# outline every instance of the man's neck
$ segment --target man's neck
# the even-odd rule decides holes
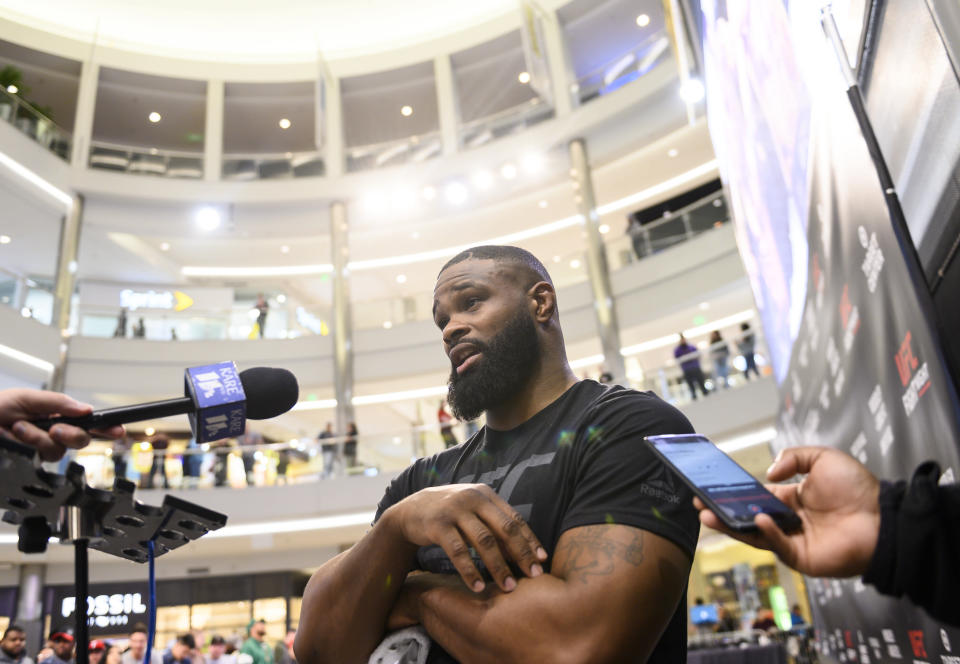
[[[506,403],[486,411],[486,423],[489,428],[500,431],[507,431],[516,427],[525,422],[556,400],[578,381],[564,357],[552,361],[544,357],[539,368],[531,377],[526,388]]]

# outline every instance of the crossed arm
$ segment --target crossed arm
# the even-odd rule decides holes
[[[539,565],[546,556],[535,537],[520,517],[485,485],[454,485],[420,491],[390,508],[356,546],[324,565],[314,574],[305,591],[295,649],[299,663],[364,662],[388,629],[421,623],[433,639],[460,661],[517,661],[592,662],[644,660],[654,648],[682,596],[691,560],[678,546],[651,533],[622,525],[592,525],[571,529],[560,536],[549,575]],[[410,574],[418,546],[432,543],[442,546],[461,575]],[[467,545],[476,549],[497,584],[483,584],[468,555]],[[514,562],[524,575],[515,581],[503,556]]]

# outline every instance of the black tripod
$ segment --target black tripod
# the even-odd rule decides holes
[[[88,550],[91,548],[138,563],[146,562],[150,557],[149,547],[152,541],[154,558],[226,525],[227,516],[171,496],[165,496],[161,507],[143,504],[133,498],[135,484],[124,479],[115,479],[113,491],[95,489],[87,486],[83,466],[70,462],[65,475],[50,472],[38,467],[33,448],[0,436],[0,505],[7,508],[1,520],[18,526],[18,549],[25,553],[43,553],[51,536],[74,545],[76,610],[75,614],[76,664],[88,664],[89,624],[87,604],[89,584]]]

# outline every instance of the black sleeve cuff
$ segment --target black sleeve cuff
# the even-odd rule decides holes
[[[863,582],[875,586],[878,591],[884,594],[900,596],[902,592],[895,589],[895,576],[897,557],[897,521],[899,512],[906,490],[906,481],[901,481],[894,483],[882,480],[878,499],[881,518],[878,538],[873,557],[863,578]]]

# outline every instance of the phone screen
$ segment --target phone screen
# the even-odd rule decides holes
[[[708,439],[699,435],[680,435],[676,436],[654,436],[646,438],[666,460],[688,481],[715,511],[723,511],[724,521],[752,525],[756,514],[763,512],[778,520],[785,519],[792,523],[796,518],[791,509],[773,495],[753,477]]]

